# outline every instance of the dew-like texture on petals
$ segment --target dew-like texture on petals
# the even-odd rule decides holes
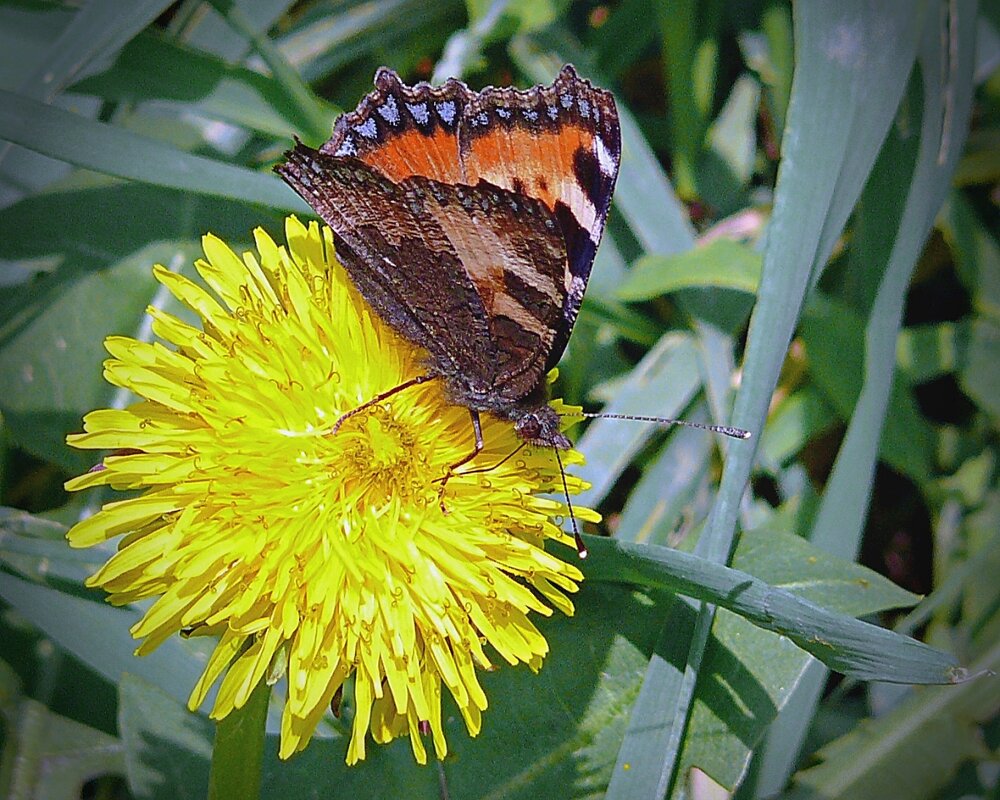
[[[488,703],[476,673],[500,661],[539,667],[548,645],[529,617],[573,610],[569,597],[582,577],[577,568],[543,549],[546,538],[572,544],[553,520],[565,507],[541,495],[563,490],[553,452],[525,447],[494,469],[450,478],[442,497],[439,479],[473,447],[468,410],[447,404],[439,380],[410,388],[333,426],[341,414],[423,372],[422,353],[393,332],[364,304],[336,260],[330,230],[289,218],[281,247],[260,229],[255,233],[257,252],[238,257],[221,240],[207,235],[197,269],[208,289],[158,265],[156,278],[201,320],[195,327],[157,308],[149,309],[158,343],[111,336],[105,378],[141,398],[129,408],[99,410],[85,416],[84,433],[69,437],[74,447],[112,450],[96,469],[69,482],[70,490],[102,485],[133,492],[79,523],[67,534],[72,545],[83,548],[123,534],[117,551],[87,583],[105,589],[116,604],[156,598],[132,631],[144,654],[181,630],[218,635],[218,644],[189,700],[196,709],[214,683],[221,682],[211,716],[217,719],[242,706],[260,681],[288,677],[279,752],[284,758],[305,747],[342,684],[354,675],[354,705],[348,763],[364,758],[368,732],[378,743],[409,734],[415,758],[425,764],[428,739],[440,759],[446,754],[441,705],[443,683],[475,736]],[[509,422],[483,417],[484,451],[462,471],[495,466],[520,445]],[[577,507],[577,517],[597,520],[595,512]],[[579,491],[582,482],[567,475],[570,491]],[[581,458],[570,450],[563,463],[578,463]]]

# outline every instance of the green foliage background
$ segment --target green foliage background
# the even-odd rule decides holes
[[[245,796],[258,790],[265,797],[643,798],[712,796],[706,776],[740,798],[996,797],[1000,750],[1000,681],[989,676],[948,685],[961,663],[974,675],[1000,666],[1000,492],[997,485],[1000,396],[1000,251],[996,237],[1000,149],[1000,12],[968,0],[902,3],[751,0],[747,2],[508,0],[302,0],[22,2],[0,3],[0,404],[3,456],[0,561],[0,704],[4,714],[0,793],[19,798]],[[310,212],[269,170],[295,133],[314,146],[326,139],[338,110],[352,108],[385,63],[412,82],[460,76],[472,85],[548,82],[566,61],[618,97],[625,146],[614,206],[576,331],[561,367],[558,394],[591,408],[731,423],[756,432],[749,442],[716,441],[698,431],[597,420],[577,434],[592,489],[580,500],[604,512],[575,617],[542,622],[553,649],[540,675],[507,668],[483,677],[490,704],[482,735],[470,740],[453,708],[446,711],[450,755],[438,767],[416,767],[406,741],[377,748],[355,769],[343,766],[349,720],[329,720],[304,755],[277,763],[274,724],[281,707],[261,692],[247,717],[219,730],[182,707],[207,655],[202,643],[177,639],[139,660],[127,631],[141,610],[109,607],[82,583],[109,551],[69,551],[62,534],[102,498],[65,496],[61,482],[90,466],[90,457],[63,444],[89,409],[128,402],[101,380],[102,340],[111,333],[150,338],[144,307],[167,303],[150,275],[155,261],[187,273],[207,230],[244,249],[257,225],[280,237],[284,214]],[[255,713],[268,728],[265,742],[244,733]]]

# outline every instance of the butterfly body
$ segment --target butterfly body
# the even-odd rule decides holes
[[[317,151],[298,143],[276,170],[314,208],[333,230],[339,258],[363,297],[389,325],[428,352],[427,376],[443,379],[450,401],[469,408],[478,429],[477,411],[512,420],[522,440],[563,449],[570,447],[547,400],[546,374],[564,350],[577,315],[603,228],[618,169],[620,136],[613,96],[580,79],[568,65],[550,87],[488,89],[476,93],[454,78],[440,87],[404,85],[390,69],[378,70],[374,89],[353,112],[338,118],[332,138]]]

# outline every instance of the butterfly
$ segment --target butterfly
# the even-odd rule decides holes
[[[361,295],[386,323],[429,354],[425,372],[377,396],[339,418],[334,430],[348,417],[404,389],[436,378],[443,381],[448,400],[469,409],[475,436],[474,450],[450,467],[443,481],[482,450],[481,411],[509,420],[524,443],[564,450],[572,446],[548,401],[546,375],[562,356],[578,315],[608,213],[622,155],[620,127],[614,96],[579,77],[573,66],[566,65],[551,85],[526,89],[488,87],[477,93],[455,78],[436,88],[425,83],[407,86],[392,69],[380,68],[374,76],[375,90],[335,123],[332,137],[316,151],[298,141],[275,170],[331,227],[339,258]]]

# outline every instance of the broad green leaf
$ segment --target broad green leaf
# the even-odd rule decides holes
[[[890,713],[865,721],[850,733],[819,751],[823,763],[795,774],[793,790],[783,796],[796,800],[816,799],[873,800],[888,797],[905,797],[911,800],[933,800],[963,762],[981,756],[983,744],[980,724],[993,718],[1000,709],[1000,682],[993,677],[1000,668],[1000,643],[994,646],[971,666],[972,672],[981,676],[959,686],[922,688],[912,693],[903,704]]]
[[[184,191],[229,198],[285,210],[306,211],[307,207],[278,178],[197,155],[186,153],[152,139],[138,135],[117,126],[93,121],[9,92],[0,92],[0,137],[40,153],[75,165],[106,174]]]
[[[901,588],[876,572],[859,564],[829,555],[802,537],[788,533],[758,530],[742,533],[733,557],[733,565],[774,586],[781,587],[830,610],[859,617],[887,610],[915,605],[921,597]]]
[[[182,797],[205,797],[208,785],[209,765],[215,726],[202,716],[189,712],[185,706],[163,692],[159,686],[126,671],[119,680],[118,725],[123,744],[129,791],[138,800],[155,800]]]
[[[735,789],[752,755],[754,744],[764,735],[767,726],[788,699],[810,657],[785,637],[759,628],[730,612],[720,611],[713,626],[713,635],[703,661],[682,759],[682,769],[696,765],[723,786]],[[920,599],[865,567],[826,555],[799,536],[771,531],[743,533],[733,557],[734,567],[833,611],[858,616],[913,604]]]
[[[729,239],[716,239],[708,244],[671,255],[649,255],[639,258],[618,292],[620,298],[631,301],[647,300],[684,288],[709,287],[730,289],[750,293],[755,293],[760,278],[761,256],[749,246]]]

